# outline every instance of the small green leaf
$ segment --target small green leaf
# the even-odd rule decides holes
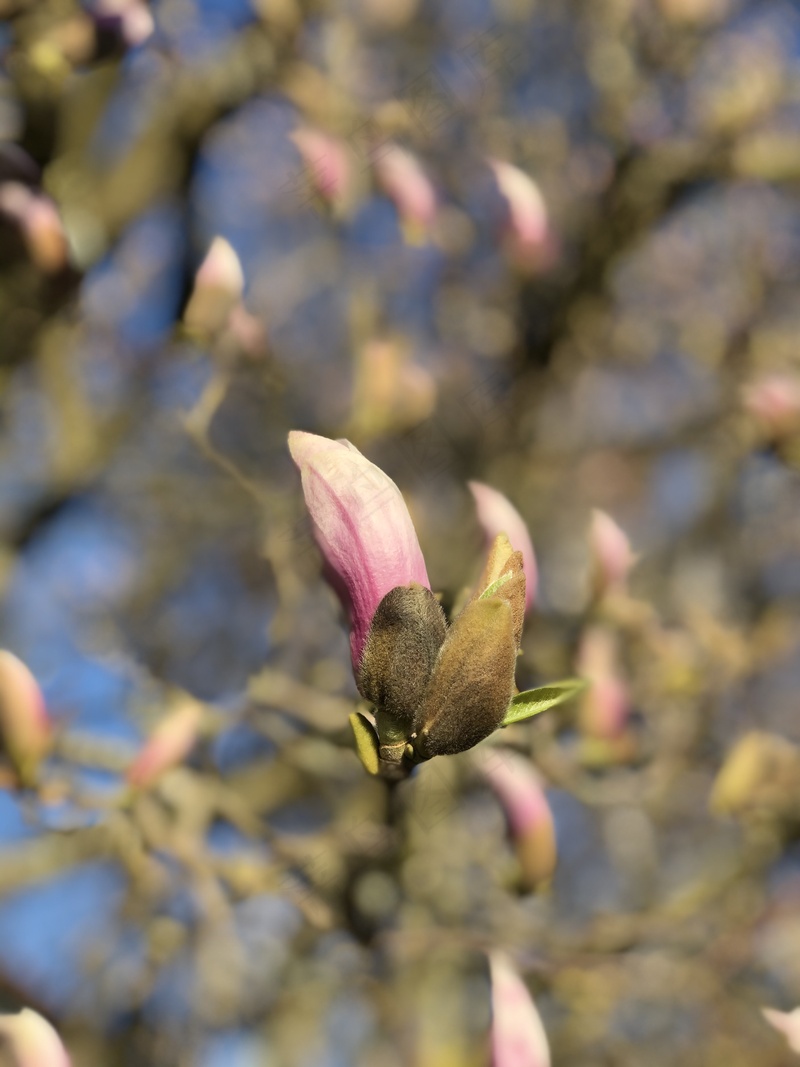
[[[514,573],[509,571],[498,578],[489,585],[486,589],[482,591],[478,598],[480,600],[493,596],[497,591],[497,590],[514,577]]]
[[[380,765],[378,737],[371,723],[361,712],[354,712],[350,714],[349,719],[354,735],[357,753],[365,769],[372,775],[378,775]]]
[[[556,682],[517,694],[512,700],[501,725],[506,726],[522,721],[567,701],[587,687],[587,683],[581,679],[572,678]]]

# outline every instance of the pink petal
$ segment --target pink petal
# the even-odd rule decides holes
[[[789,1046],[793,1052],[800,1053],[800,1008],[796,1008],[792,1011],[787,1013],[781,1012],[775,1009],[764,1007],[761,1012],[768,1023],[785,1036]]]
[[[494,951],[489,957],[492,989],[492,1061],[493,1067],[550,1067],[550,1056],[548,1043],[541,1020],[526,986],[506,955]]]
[[[64,1046],[55,1030],[47,1020],[30,1009],[24,1009],[17,1014],[0,1015],[0,1048],[7,1049],[11,1057],[11,1067],[71,1067],[71,1061]]]
[[[522,552],[526,586],[526,607],[528,611],[534,603],[538,580],[538,572],[534,550],[527,526],[520,514],[507,498],[497,490],[484,484],[472,481],[468,484],[476,503],[478,519],[483,529],[487,545],[491,545],[498,534],[505,533],[514,549]]]
[[[409,512],[398,488],[390,478],[347,441],[335,441],[301,431],[289,433],[289,450],[301,473],[305,501],[311,517],[315,537],[325,560],[327,573],[349,614],[351,629],[351,651],[354,668],[357,672],[373,615],[384,595],[397,586],[415,582],[430,589],[425,564]]]

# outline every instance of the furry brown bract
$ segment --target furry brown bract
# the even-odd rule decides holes
[[[424,760],[436,755],[453,754],[471,748],[500,726],[513,694],[516,653],[512,609],[508,602],[498,597],[470,602],[455,621],[442,646],[434,673],[417,716],[413,742],[416,753]]]
[[[435,666],[440,649],[445,639],[447,624],[442,608],[430,590],[412,582],[409,586],[398,586],[385,595],[375,613],[365,646],[357,683],[362,696],[398,721],[411,727]]]

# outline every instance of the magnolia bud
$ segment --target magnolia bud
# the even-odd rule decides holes
[[[522,553],[514,550],[504,534],[497,536],[476,593],[450,627],[429,586],[425,565],[408,511],[396,485],[346,441],[336,442],[294,430],[289,437],[290,450],[302,474],[304,494],[330,580],[342,599],[350,620],[352,661],[359,692],[374,705],[376,733],[367,717],[351,717],[359,754],[369,771],[402,778],[416,761],[470,749],[502,724],[514,693],[514,673],[525,608],[525,579]]]
[[[522,553],[523,567],[525,578],[525,609],[530,610],[535,598],[538,576],[536,559],[530,535],[525,521],[505,495],[492,487],[472,480],[468,485],[475,501],[478,519],[485,535],[487,545],[491,546],[499,533],[505,534],[513,548]]]
[[[194,286],[184,314],[184,322],[187,329],[202,335],[213,335],[218,333],[227,325],[232,311],[240,303],[244,288],[244,276],[238,256],[228,241],[221,237],[215,237],[196,274]]]
[[[547,210],[541,191],[533,179],[521,170],[508,162],[495,160],[490,162],[499,190],[506,202],[508,211],[507,232],[509,249],[513,258],[521,268],[530,270],[546,263],[552,254],[552,241]]]
[[[534,1003],[526,986],[506,955],[494,951],[490,956],[492,1015],[492,1067],[550,1067],[550,1055],[546,1034]]]
[[[27,1008],[17,1014],[0,1015],[0,1052],[6,1052],[10,1057],[10,1067],[70,1067],[70,1059],[57,1033],[50,1023],[37,1013]]]
[[[406,238],[412,243],[421,243],[432,226],[437,214],[437,198],[433,185],[415,156],[396,144],[383,147],[375,162],[375,171],[377,179],[384,191],[395,203],[401,220]]]
[[[147,787],[165,772],[181,763],[196,743],[203,712],[202,706],[185,694],[178,704],[158,725],[128,770],[127,779],[131,785],[141,788]]]
[[[49,748],[51,741],[51,724],[47,714],[43,696],[35,679],[26,665],[9,651],[0,651],[0,750],[4,750],[24,785],[33,785],[39,764]]]
[[[742,815],[755,810],[770,811],[776,814],[788,814],[797,812],[796,785],[800,771],[800,748],[775,734],[754,730],[739,739],[727,756],[715,781],[710,800],[711,811],[724,815]]]
[[[603,626],[589,626],[582,637],[577,662],[577,673],[588,680],[590,684],[581,698],[580,713],[581,730],[589,737],[607,740],[618,737],[626,725],[630,711],[630,699],[627,686],[620,673],[619,663],[618,640],[615,632]]]
[[[785,1037],[790,1049],[794,1052],[800,1053],[800,1008],[796,1008],[790,1012],[783,1012],[770,1008],[764,1007],[762,1011],[763,1016],[771,1026]]]
[[[308,127],[299,127],[290,135],[308,169],[310,179],[319,196],[326,202],[335,207],[343,207],[352,196],[353,184],[353,166],[345,143],[323,131]]]
[[[770,811],[777,814],[793,814],[797,812],[796,784],[800,770],[800,749],[782,737],[759,731],[751,731],[742,737],[729,752],[713,786],[710,802],[711,810],[719,814],[740,816],[755,810]]]
[[[595,596],[601,596],[609,590],[622,587],[635,560],[628,537],[614,519],[602,510],[595,509],[592,513],[589,535],[589,543],[592,566],[592,583]]]
[[[552,878],[557,856],[554,820],[540,778],[528,760],[507,749],[492,747],[488,753],[476,752],[474,758],[476,766],[498,798],[504,809],[526,888],[533,889]]]

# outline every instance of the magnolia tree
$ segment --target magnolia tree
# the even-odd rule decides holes
[[[0,142],[0,1063],[20,1067],[331,1065],[775,1065],[798,1054],[797,785],[798,546],[800,390],[795,324],[800,266],[796,133],[797,11],[782,0],[614,0],[423,6],[413,0],[345,4],[185,0],[3,0]]]

